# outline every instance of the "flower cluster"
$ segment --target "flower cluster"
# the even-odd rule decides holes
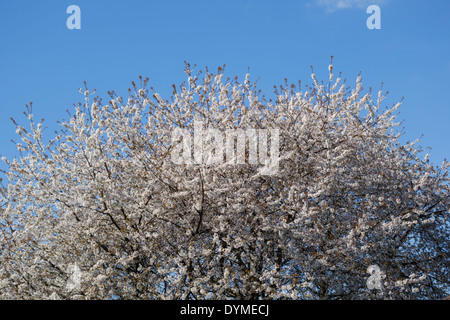
[[[372,101],[371,92],[363,93],[361,76],[352,90],[338,77],[333,81],[333,66],[329,67],[329,83],[321,84],[313,73],[312,84],[303,88],[286,84],[275,90],[275,101],[262,96],[247,74],[243,85],[236,79],[225,79],[222,67],[214,75],[207,70],[196,73],[187,63],[188,82],[173,88],[172,98],[167,101],[147,87],[147,78],[131,88],[128,99],[117,97],[113,91],[107,104],[84,88],[84,99],[51,141],[44,141],[42,123],[34,123],[31,108],[27,109],[29,129],[17,125],[19,157],[13,160],[3,159],[7,164],[7,184],[2,191],[0,213],[0,299],[360,299],[439,298],[449,294],[449,192],[448,163],[438,167],[419,157],[422,149],[414,143],[401,143],[394,115],[400,104],[385,109],[382,105],[385,95],[380,91],[377,101]],[[279,150],[278,169],[274,175],[259,175],[261,165],[247,162],[231,165],[224,160],[217,165],[198,164],[189,166],[171,161],[171,152],[176,146],[171,134],[178,128],[193,134],[196,120],[218,130],[279,129]],[[382,290],[371,290],[366,287],[367,267],[376,264],[384,274]],[[80,270],[76,285],[67,286],[73,264]]]

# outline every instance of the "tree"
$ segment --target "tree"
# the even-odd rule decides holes
[[[375,102],[370,90],[364,94],[360,75],[353,90],[339,77],[334,81],[333,65],[329,66],[329,83],[319,82],[313,72],[313,83],[304,88],[286,83],[275,90],[276,99],[266,99],[246,75],[243,85],[235,79],[224,79],[223,67],[214,74],[207,70],[194,73],[194,68],[186,63],[187,83],[174,86],[171,100],[163,100],[140,76],[140,86],[132,85],[127,102],[112,91],[107,105],[86,88],[82,90],[85,98],[51,141],[44,142],[42,122],[34,123],[31,104],[25,113],[31,123],[28,130],[15,122],[21,141],[17,146],[20,156],[11,161],[5,158],[7,182],[1,197],[0,298],[125,299],[438,299],[449,294],[449,193],[448,162],[439,167],[432,165],[416,142],[401,143],[395,114],[401,103],[382,109],[385,96],[381,89]],[[196,122],[220,132],[228,130],[279,130],[279,141],[270,140],[279,153],[277,170],[265,175],[261,170],[264,163],[251,163],[250,139],[244,152],[245,164],[226,160],[217,144],[209,152],[218,162],[210,164],[203,154],[200,163],[174,163],[171,156],[184,145],[185,155],[191,156],[190,139],[175,138],[173,133],[181,130],[194,134]],[[377,287],[370,286],[368,280],[381,281]]]

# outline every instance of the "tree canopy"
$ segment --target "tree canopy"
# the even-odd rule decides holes
[[[382,106],[386,95],[381,89],[374,101],[371,90],[363,91],[361,75],[352,89],[329,67],[329,80],[320,82],[313,72],[311,85],[285,83],[275,89],[276,99],[267,99],[247,75],[241,84],[237,78],[226,78],[223,67],[213,74],[207,69],[198,72],[186,63],[187,82],[173,87],[173,95],[166,101],[148,85],[148,79],[142,79],[129,90],[128,99],[111,92],[106,104],[86,88],[81,90],[85,99],[75,108],[50,142],[44,140],[42,122],[34,122],[31,105],[25,111],[30,123],[26,128],[15,122],[20,141],[17,145],[20,156],[7,162],[6,183],[2,190],[0,216],[0,299],[7,299],[410,299],[439,299],[449,294],[449,193],[448,162],[434,166],[416,142],[402,143],[396,116],[400,103],[390,107]],[[174,132],[181,130],[195,134],[195,123],[218,131],[237,130],[244,132],[279,132],[278,140],[271,139],[269,145],[277,148],[277,169],[269,174],[260,171],[264,164],[249,161],[250,136],[245,144],[244,164],[222,157],[220,147],[208,151],[220,161],[209,163],[204,155],[198,163],[177,163],[173,161],[174,150],[191,145],[187,138],[175,139]],[[371,265],[381,271],[381,287],[370,289],[367,282]]]

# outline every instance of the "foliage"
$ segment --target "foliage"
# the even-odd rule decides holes
[[[8,165],[7,182],[1,197],[0,220],[0,299],[7,299],[323,299],[436,299],[449,294],[449,193],[448,162],[438,167],[419,157],[423,150],[414,143],[401,143],[395,114],[401,103],[382,111],[383,91],[373,102],[371,90],[364,94],[360,75],[353,90],[339,77],[334,81],[333,65],[329,66],[329,83],[319,82],[313,72],[313,84],[304,87],[286,84],[275,89],[276,100],[267,100],[246,75],[243,85],[236,79],[224,79],[223,68],[214,74],[207,70],[196,73],[187,63],[188,82],[175,87],[170,100],[164,100],[140,77],[140,86],[133,85],[127,101],[110,92],[110,100],[105,105],[86,88],[82,90],[85,99],[49,142],[44,142],[42,123],[34,123],[31,106],[27,108],[30,129],[15,124],[22,142],[16,144],[21,156],[13,160],[3,159]],[[236,129],[280,129],[279,168],[274,175],[261,175],[256,164],[179,165],[170,160],[176,142],[171,138],[175,128],[182,128],[192,132],[194,119],[219,130]],[[384,274],[381,290],[367,288],[368,268],[377,265]],[[72,284],[74,265],[81,273],[79,286]]]

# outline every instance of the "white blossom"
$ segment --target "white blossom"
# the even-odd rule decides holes
[[[198,75],[187,65],[188,81],[168,100],[155,93],[148,97],[145,87],[136,89],[137,96],[111,98],[108,105],[102,105],[101,98],[76,109],[50,143],[44,140],[41,126],[34,123],[29,113],[30,129],[17,125],[18,150],[28,150],[12,160],[2,157],[7,166],[5,187],[1,189],[0,226],[0,299],[261,299],[377,299],[440,298],[449,294],[449,193],[448,162],[437,168],[419,157],[422,149],[414,143],[401,143],[394,114],[400,105],[381,111],[382,93],[374,103],[368,94],[363,94],[360,75],[352,91],[338,78],[333,82],[333,65],[329,66],[329,86],[322,85],[313,73],[313,84],[304,93],[300,88],[282,87],[275,90],[276,101],[267,101],[247,74],[242,85],[236,80],[225,80],[223,68],[216,75],[206,72]],[[194,119],[222,132],[228,129],[279,129],[279,160],[276,174],[264,174],[262,167],[246,162],[237,166],[231,161],[222,165],[178,164],[172,162],[170,153],[174,146],[172,135],[177,127],[194,133]],[[366,287],[367,267],[377,265],[383,273],[383,290],[373,291]],[[82,89],[84,100],[93,93]],[[73,275],[69,266],[77,266]]]

